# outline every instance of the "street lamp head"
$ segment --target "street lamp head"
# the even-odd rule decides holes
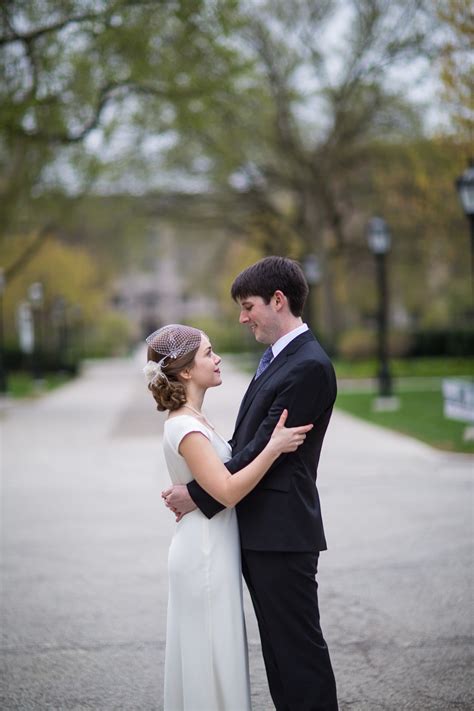
[[[474,161],[471,159],[469,167],[464,172],[461,176],[457,178],[455,182],[459,197],[465,214],[469,217],[474,215]]]
[[[373,217],[368,221],[367,235],[368,243],[371,250],[374,254],[386,254],[390,248],[391,242],[391,236],[387,225],[384,219],[380,217]]]
[[[307,281],[310,286],[314,286],[320,283],[322,275],[322,272],[319,260],[317,256],[313,254],[308,254],[304,259],[302,263],[303,272]]]

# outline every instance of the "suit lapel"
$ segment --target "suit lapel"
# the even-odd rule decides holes
[[[261,374],[259,378],[252,380],[242,401],[237,418],[234,433],[236,432],[241,422],[248,410],[256,394],[261,388],[264,383],[272,373],[274,374],[284,363],[286,361],[286,357],[282,357],[283,351],[272,361],[265,371]]]
[[[310,340],[315,340],[313,335],[309,330],[302,334],[291,341],[274,359],[258,379],[253,378],[244,396],[238,413],[233,436],[234,437],[256,394],[261,388],[280,368],[286,364],[288,358],[294,353],[306,342]]]

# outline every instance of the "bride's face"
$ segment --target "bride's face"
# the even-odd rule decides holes
[[[213,352],[211,343],[205,334],[202,334],[200,346],[196,354],[193,366],[190,371],[191,379],[197,386],[205,388],[219,386],[222,382],[219,366],[221,362],[221,358]]]

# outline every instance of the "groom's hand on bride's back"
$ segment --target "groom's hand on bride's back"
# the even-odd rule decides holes
[[[175,514],[177,522],[181,520],[184,515],[198,508],[189,494],[189,493],[186,485],[175,485],[161,492],[162,497],[167,507]]]

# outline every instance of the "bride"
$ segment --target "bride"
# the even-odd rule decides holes
[[[185,484],[194,479],[211,495],[227,508],[208,520],[198,508],[178,522],[170,547],[168,563],[169,589],[165,662],[164,711],[248,711],[251,707],[246,636],[243,609],[238,525],[234,506],[253,489],[281,454],[294,451],[301,445],[312,425],[289,428],[284,427],[288,412],[284,410],[268,444],[248,466],[231,476],[224,463],[231,458],[231,448],[201,411],[206,390],[221,384],[220,357],[214,353],[206,335],[197,329],[188,326],[172,324],[159,329],[147,337],[148,362],[144,369],[149,388],[160,411],[168,411],[163,440],[165,458],[173,484]]]

